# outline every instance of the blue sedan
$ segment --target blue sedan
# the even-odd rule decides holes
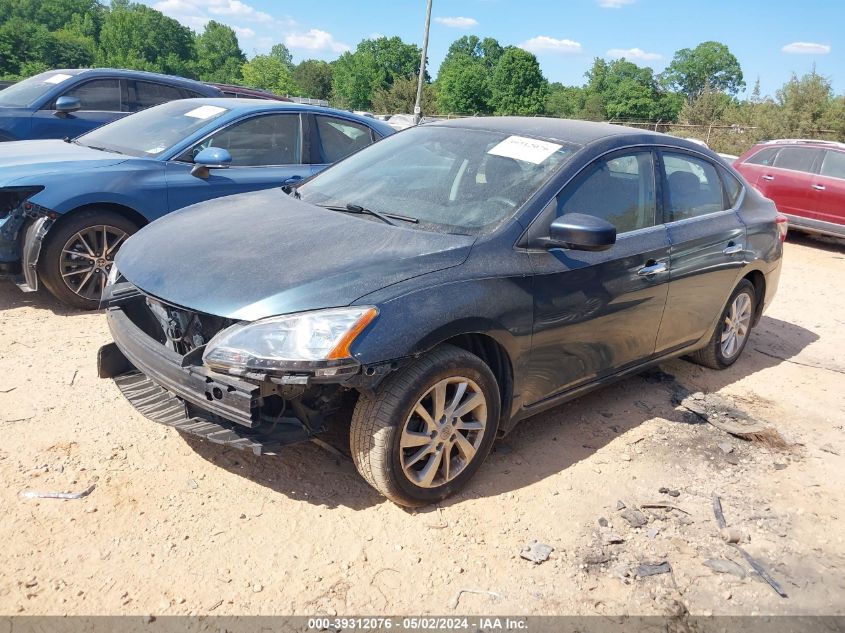
[[[73,140],[46,140],[0,143],[0,275],[13,277],[24,291],[36,290],[40,282],[62,302],[83,309],[96,309],[116,252],[125,239],[146,224],[170,212],[212,198],[292,184],[394,132],[390,126],[377,120],[327,108],[261,100],[231,99],[185,99],[156,106],[97,129]]]
[[[225,96],[218,88],[185,78],[142,71],[102,68],[88,69],[61,69],[44,72],[14,84],[0,93],[0,141],[6,141],[74,137],[143,109],[177,99]]]

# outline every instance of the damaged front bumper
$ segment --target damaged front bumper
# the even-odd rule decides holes
[[[256,454],[273,454],[283,445],[304,441],[325,430],[325,417],[338,408],[342,396],[340,384],[328,384],[322,379],[319,384],[294,384],[278,379],[252,380],[218,373],[201,364],[201,348],[183,356],[159,342],[137,325],[121,307],[110,307],[107,312],[107,320],[114,342],[100,348],[98,355],[98,373],[101,378],[113,378],[124,395],[140,413],[152,420],[207,439],[212,442],[252,451]]]
[[[11,277],[23,292],[33,292],[38,290],[37,266],[44,238],[58,216],[56,212],[29,202],[23,202],[0,221],[0,276]]]

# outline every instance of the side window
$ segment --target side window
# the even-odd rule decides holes
[[[742,185],[731,173],[724,169],[720,168],[723,180],[723,182],[728,201],[731,208],[735,206],[742,191]]]
[[[134,97],[131,109],[133,112],[174,100],[183,98],[183,91],[178,88],[162,84],[142,81],[134,81]]]
[[[224,128],[193,148],[192,152],[194,156],[201,150],[211,146],[228,150],[232,157],[232,166],[262,166],[301,164],[300,119],[299,114],[268,114],[256,116]]]
[[[651,152],[638,152],[611,157],[593,164],[558,196],[558,216],[570,213],[581,213],[603,218],[616,226],[618,234],[655,225],[655,188],[654,165]]]
[[[668,221],[676,221],[716,212],[725,209],[722,186],[716,167],[710,162],[687,155],[668,153],[663,153],[663,159],[665,174]]]
[[[777,153],[780,148],[776,147],[770,147],[762,150],[747,159],[745,162],[749,164],[754,164],[766,166],[770,166],[774,163]]]
[[[845,179],[845,152],[827,150],[821,168],[821,175],[834,178]]]
[[[791,147],[787,147],[782,149],[775,160],[774,167],[805,172],[811,172],[815,160],[821,151],[809,148]]]
[[[321,148],[321,157],[322,163],[334,163],[372,143],[372,134],[368,127],[355,123],[335,118],[317,115],[316,122]]]
[[[63,96],[74,97],[80,100],[82,111],[109,111],[118,112],[122,110],[120,79],[95,79],[79,85],[67,91]]]

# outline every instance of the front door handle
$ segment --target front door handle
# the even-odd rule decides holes
[[[770,175],[763,175],[762,178],[763,180],[772,181],[774,180],[774,176]]]
[[[722,252],[727,255],[731,255],[742,252],[745,249],[741,243],[730,243]]]
[[[819,191],[824,191],[825,189],[825,185],[815,184],[811,186],[813,187],[812,188]]]
[[[654,262],[643,267],[637,270],[637,275],[642,276],[650,276],[667,271],[669,266],[664,262]]]

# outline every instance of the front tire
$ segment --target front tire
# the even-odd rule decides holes
[[[698,364],[718,370],[725,369],[737,361],[748,341],[758,301],[754,285],[748,279],[743,279],[731,295],[722,313],[719,321],[712,336],[705,347],[692,354],[689,358]]]
[[[374,397],[360,395],[350,425],[350,446],[354,463],[367,482],[391,501],[404,506],[420,506],[436,502],[450,496],[462,488],[477,471],[489,452],[496,434],[500,411],[499,389],[491,370],[480,358],[462,349],[449,345],[443,345],[387,379]]]
[[[118,249],[140,227],[121,215],[112,211],[96,209],[88,209],[64,218],[49,232],[38,263],[39,276],[49,291],[64,304],[84,310],[95,310],[99,308],[101,294]]]

